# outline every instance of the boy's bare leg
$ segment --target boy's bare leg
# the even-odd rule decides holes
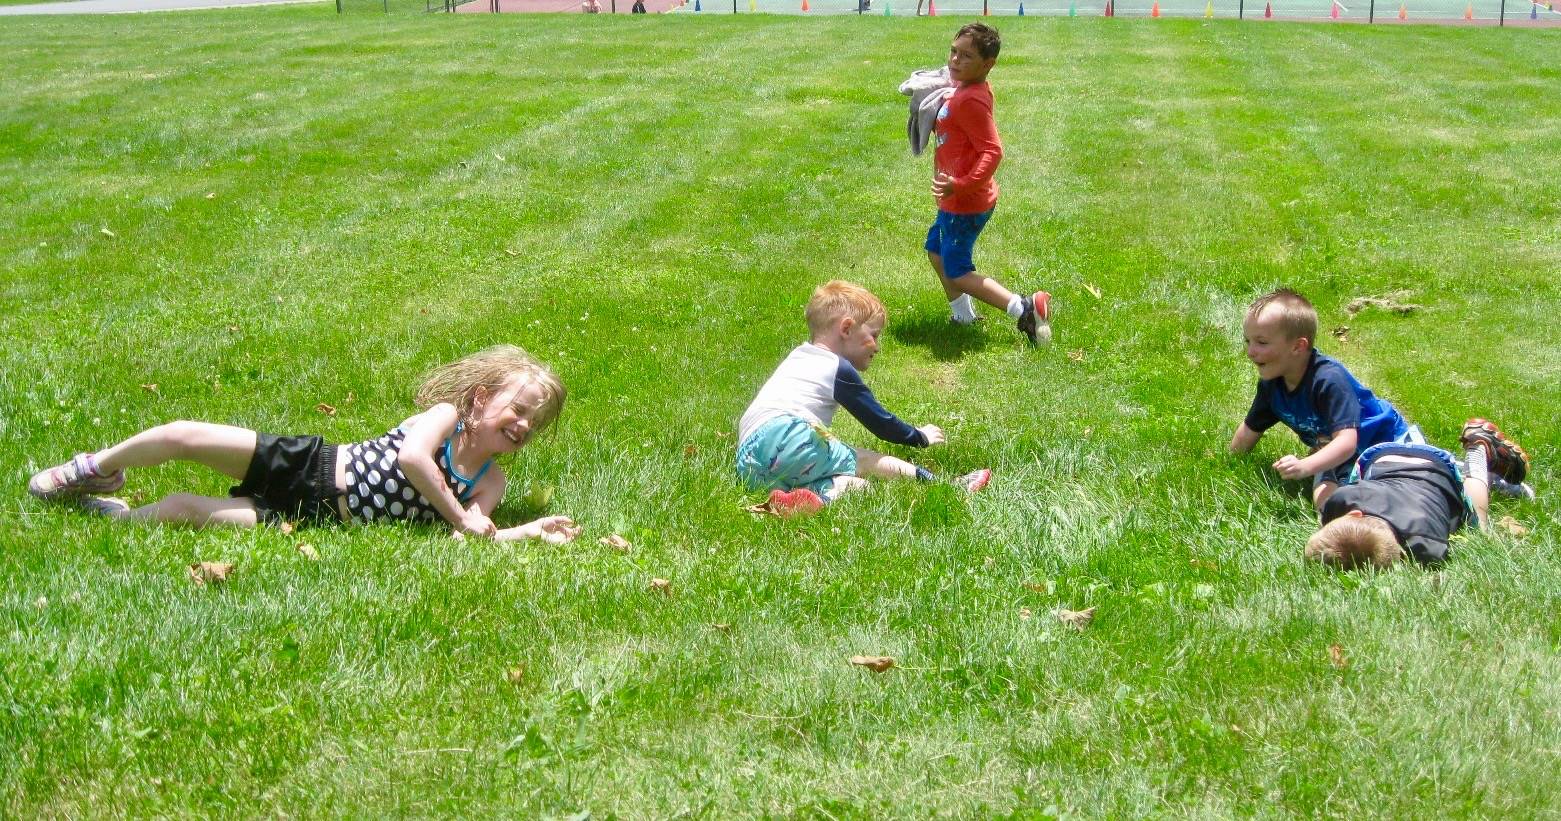
[[[945,276],[945,271],[941,255],[928,251],[928,257],[931,265],[944,291],[948,301],[952,301],[965,293],[956,286],[954,281]]]
[[[196,462],[233,478],[243,480],[256,447],[257,435],[253,430],[231,426],[189,421],[177,421],[146,430],[94,455],[101,473],[110,474],[125,468],[152,466],[175,460]]]
[[[833,476],[833,490],[829,497],[837,500],[842,494],[862,491],[869,487],[867,480],[856,476],[848,475]]]
[[[917,469],[915,465],[905,460],[861,448],[853,448],[857,458],[857,468],[858,476],[888,479],[904,478],[915,479],[917,475]]]
[[[252,502],[244,498],[218,498],[186,493],[174,493],[155,503],[114,515],[116,519],[131,521],[150,521],[190,525],[196,527],[204,527],[214,525],[228,525],[242,527],[255,527],[260,519]]]
[[[1010,304],[1017,296],[996,280],[972,271],[957,278],[945,280],[948,285],[952,285],[956,290],[955,297],[960,293],[967,294],[982,302],[1006,313]]]

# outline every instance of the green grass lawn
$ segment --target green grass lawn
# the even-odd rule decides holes
[[[1033,353],[997,315],[974,330],[952,329],[919,245],[931,214],[927,162],[907,155],[898,81],[943,56],[957,19],[344,15],[313,6],[194,14],[0,20],[0,289],[0,472],[7,484],[0,565],[0,814],[9,815],[798,815],[1555,815],[1561,747],[1561,560],[1557,556],[1561,286],[1561,31],[1042,19],[1004,19],[1005,51],[992,77],[1005,149],[1002,202],[977,252],[983,269],[1057,294],[1057,344]],[[33,470],[167,419],[194,418],[356,442],[403,419],[421,371],[497,340],[522,344],[555,366],[572,390],[561,428],[517,456],[501,526],[533,514],[519,498],[528,485],[557,487],[551,511],[575,515],[588,533],[567,547],[457,543],[437,531],[361,526],[285,534],[120,527],[33,502],[23,485]],[[1470,414],[1494,417],[1535,456],[1538,503],[1496,502],[1532,532],[1461,537],[1444,569],[1344,575],[1301,563],[1310,504],[1266,466],[1298,444],[1276,430],[1249,460],[1223,453],[1256,380],[1239,347],[1242,306],[1281,283],[1309,293],[1323,313],[1325,347],[1445,446]],[[891,323],[869,381],[892,410],[948,430],[948,446],[912,456],[945,473],[994,466],[993,486],[967,502],[936,486],[886,486],[800,522],[752,518],[729,470],[736,416],[804,329],[800,311],[813,285],[835,276],[861,281],[886,299]],[[229,483],[190,468],[135,472],[126,491],[144,501],[178,489],[222,494]],[[1344,315],[1351,298],[1399,291],[1420,310]],[[225,587],[196,588],[184,566],[204,559],[238,564]],[[852,654],[893,655],[901,666],[880,676],[848,665]],[[1064,628],[1053,610],[1098,607],[1087,631]],[[837,431],[859,445],[871,438],[843,413]],[[626,556],[596,543],[615,531],[635,544]]]

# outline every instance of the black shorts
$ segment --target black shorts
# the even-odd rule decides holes
[[[231,497],[248,499],[253,503],[262,522],[273,524],[286,520],[314,523],[341,521],[335,501],[342,495],[335,487],[336,446],[325,444],[320,436],[301,436],[289,437],[258,433],[256,447],[242,483],[229,491]]]

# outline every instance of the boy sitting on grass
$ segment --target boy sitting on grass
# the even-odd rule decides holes
[[[1532,498],[1533,490],[1522,483],[1530,465],[1526,453],[1489,421],[1474,418],[1465,424],[1460,442],[1465,451],[1467,475],[1461,475],[1452,453],[1427,445],[1377,444],[1360,457],[1358,469],[1359,481],[1337,489],[1321,508],[1322,527],[1310,537],[1305,549],[1305,557],[1348,568],[1367,563],[1383,569],[1404,556],[1405,551],[1421,564],[1438,564],[1447,557],[1449,537],[1473,517],[1479,529],[1487,527],[1489,493],[1494,482],[1521,489],[1521,495]]]
[[[811,339],[795,348],[768,379],[740,419],[736,465],[738,476],[750,490],[771,489],[770,509],[783,515],[814,512],[843,492],[868,486],[864,477],[934,479],[932,472],[902,459],[843,444],[827,429],[840,405],[877,437],[896,444],[924,447],[945,442],[944,432],[932,423],[916,428],[883,408],[860,377],[879,351],[879,337],[886,324],[886,312],[881,300],[857,284],[836,280],[817,287],[804,311]],[[983,468],[954,481],[972,493],[983,488],[990,479],[991,471]]]
[[[1313,477],[1313,502],[1319,512],[1337,487],[1348,480],[1359,456],[1371,446],[1387,443],[1425,443],[1417,426],[1409,425],[1392,404],[1375,396],[1340,363],[1316,350],[1314,343],[1318,320],[1315,308],[1298,292],[1281,288],[1254,301],[1248,309],[1243,327],[1247,357],[1256,366],[1260,380],[1247,416],[1234,433],[1229,448],[1234,453],[1246,453],[1254,447],[1267,429],[1280,422],[1290,427],[1312,452],[1304,457],[1286,454],[1272,465],[1285,480]]]

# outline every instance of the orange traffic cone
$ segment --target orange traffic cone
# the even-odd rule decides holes
[[[1407,6],[1401,3],[1400,8],[1398,12],[1398,20],[1403,21],[1407,20]]]
[[[1467,21],[1473,21],[1473,15],[1472,2],[1466,8],[1464,15],[1464,19]]]
[[[1104,12],[1104,17],[1114,17],[1114,12],[1112,0],[1107,0]]]
[[[1160,9],[1159,4],[1157,0],[1152,5],[1151,13],[1151,17],[1156,18],[1160,17]]]
[[[1337,2],[1332,2],[1330,10],[1330,19],[1338,20],[1340,16],[1339,6]]]
[[[808,0],[802,0],[801,8],[802,12],[806,13],[810,11],[810,6]]]
[[[937,16],[937,11],[934,3],[930,0],[929,0],[928,9],[928,16]]]

